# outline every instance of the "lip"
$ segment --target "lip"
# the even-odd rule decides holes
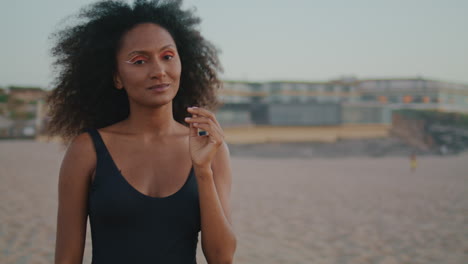
[[[153,91],[156,92],[161,92],[167,90],[170,86],[170,84],[168,83],[161,83],[163,84],[158,84],[147,88],[147,90]]]

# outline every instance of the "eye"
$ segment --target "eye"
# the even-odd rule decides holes
[[[161,59],[162,57],[162,59],[167,61],[172,60],[175,56],[174,52],[170,51],[165,51],[162,55]]]
[[[164,55],[163,58],[166,60],[171,60],[174,56],[170,54],[166,54],[168,55]]]
[[[147,58],[143,56],[137,56],[125,62],[127,63],[135,65],[141,65],[146,63],[147,62]]]

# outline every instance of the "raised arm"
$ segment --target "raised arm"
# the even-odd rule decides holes
[[[96,161],[96,156],[93,144],[91,138],[86,132],[77,136],[70,144],[64,156],[60,169],[58,189],[58,202],[57,225],[55,256],[55,264],[81,264],[82,262],[86,235],[87,213],[87,204],[89,185],[95,169]]]
[[[190,123],[190,150],[198,185],[201,217],[201,243],[204,254],[208,263],[213,264],[221,263],[226,264],[232,263],[237,245],[237,240],[232,226],[231,213],[230,198],[232,179],[229,150],[227,145],[224,141],[224,134],[220,125],[216,119],[214,114],[203,108],[188,108],[189,113],[193,114],[192,118],[185,118],[186,122]],[[198,136],[197,129],[202,129],[208,133],[204,136]]]

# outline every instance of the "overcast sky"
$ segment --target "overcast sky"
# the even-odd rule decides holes
[[[221,60],[225,70],[221,77],[231,80],[265,81],[270,80],[299,80],[322,81],[350,75],[360,78],[376,78],[421,77],[456,82],[468,83],[468,1],[462,0],[322,0],[291,0],[285,1],[263,0],[185,0],[185,7],[195,7],[202,20],[201,28],[202,34],[222,50]],[[48,39],[49,35],[57,29],[61,19],[78,11],[80,7],[96,1],[86,0],[17,0],[0,2],[0,25],[2,58],[0,62],[0,86],[19,85],[49,87],[53,77],[50,65],[52,61],[48,52],[52,44]]]

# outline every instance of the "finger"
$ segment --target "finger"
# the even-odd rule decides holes
[[[200,114],[204,115],[205,118],[208,118],[213,121],[213,123],[217,126],[215,126],[218,131],[221,135],[224,135],[223,130],[221,127],[221,126],[215,117],[215,115],[209,111],[203,108],[195,107],[188,108],[190,113],[192,113],[194,117]],[[224,136],[223,137],[224,139]]]
[[[191,121],[193,127],[195,127],[196,131],[197,132],[193,135],[197,134],[195,135],[199,136],[204,136],[209,134],[208,132],[201,129],[194,126],[193,126],[193,125],[198,123],[196,123],[197,119],[199,122],[210,122],[210,119],[209,119],[205,117],[198,117],[198,116],[194,114],[193,116],[194,122],[192,122]],[[192,120],[192,118],[188,117],[184,120],[186,120],[186,122]]]
[[[216,130],[214,129],[212,124],[210,123],[193,123],[192,125],[196,128],[201,129],[199,130],[203,130],[209,133],[207,134],[209,135],[214,135],[218,134]]]
[[[209,119],[205,117],[195,117],[189,118],[191,117],[187,117],[183,120],[187,123],[191,124],[200,123],[211,124],[215,130],[216,129],[221,135],[223,130],[222,130],[218,123],[216,123],[210,119]]]
[[[222,140],[219,134],[208,124],[200,123],[195,124],[197,125],[193,124],[195,128],[196,127],[202,129],[208,132],[209,134],[206,136],[210,137],[210,138],[212,142],[218,144],[216,143],[222,142]]]
[[[224,140],[224,135],[223,130],[221,127],[221,126],[215,117],[215,115],[209,111],[203,108],[197,107],[189,107],[188,109],[189,113],[192,113],[193,117],[197,117],[198,115],[203,116],[206,118],[207,118],[212,121],[214,125],[214,130],[215,128],[220,136],[221,140]],[[202,123],[201,120],[200,123]]]
[[[216,119],[215,115],[211,112],[203,108],[197,107],[189,107],[188,110],[190,113],[195,114],[202,116],[204,116],[210,119],[214,122],[218,124],[219,126],[219,124]]]
[[[207,136],[210,134],[206,131],[201,129],[198,130],[198,135],[201,136]]]
[[[186,122],[192,124],[196,125],[202,123],[210,124],[211,120],[207,119],[196,119],[194,120],[186,120]],[[201,136],[209,134],[208,133],[208,132],[201,129],[199,129],[197,133]]]
[[[185,118],[185,122],[190,123],[212,123],[217,131],[220,133],[222,133],[222,130],[218,123],[213,121],[213,120],[206,117],[201,116],[193,115],[195,117],[187,117]]]
[[[218,134],[223,135],[223,132],[221,128],[210,119],[209,119],[205,117],[197,117],[193,118],[187,118],[184,120],[188,123],[197,124],[208,124],[211,126],[212,130],[216,130]],[[224,136],[223,137],[224,139]]]
[[[209,119],[205,117],[200,117],[193,115],[196,117],[187,117],[185,118],[185,122],[190,123],[207,123],[211,121],[212,123],[211,119]]]
[[[189,136],[193,137],[198,136],[198,128],[194,127],[193,124],[194,123],[189,123]]]

